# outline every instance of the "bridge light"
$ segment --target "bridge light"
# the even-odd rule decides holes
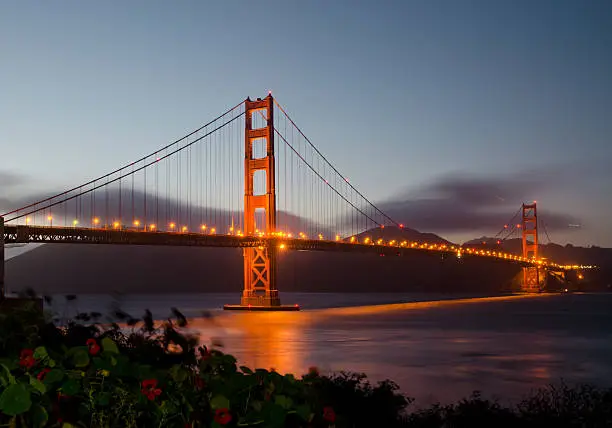
[[[49,215],[47,218],[48,221],[52,221],[53,218],[52,215]]]
[[[186,227],[188,226],[183,226],[181,230],[182,230],[183,233],[186,232],[188,228]]]
[[[78,225],[78,220],[76,219],[72,221],[73,225],[74,226]]]
[[[377,242],[378,245],[382,245],[383,241],[382,239],[378,239]]]
[[[174,229],[176,226],[177,225],[173,222],[172,221],[169,225],[170,229],[173,230],[174,230]]]
[[[402,224],[400,224],[399,227],[402,228],[405,226]]]
[[[151,224],[149,227],[150,230],[153,231],[156,229],[156,225],[155,224]]]
[[[232,225],[229,229],[230,233],[234,231],[234,227]]]
[[[336,241],[340,241],[340,235],[336,235],[335,238]]]
[[[27,226],[28,225],[31,223],[31,219],[30,217],[26,217],[25,221]]]
[[[200,227],[202,231],[205,231],[207,229],[207,225],[206,224],[202,224],[201,227]]]
[[[318,239],[321,240],[323,240],[323,235],[319,233],[318,235]]]
[[[216,227],[215,229],[214,227],[210,229],[210,234],[215,234],[216,232]]]
[[[384,227],[384,224],[381,224],[380,227],[382,229],[384,229],[385,225]]]
[[[119,222],[114,222],[113,224],[113,228],[117,229],[118,227],[119,229],[119,224],[120,226]]]
[[[370,242],[370,238],[368,237],[366,237],[364,241],[365,244],[368,244]]]
[[[138,220],[134,220],[133,223],[134,226],[138,228],[140,224],[140,221]]]
[[[93,220],[93,223],[96,225],[98,225],[100,221],[99,218],[95,217]]]
[[[350,241],[352,243],[354,243],[356,239],[355,236],[351,236]]]
[[[279,245],[279,248],[282,250],[284,250],[286,247],[284,243],[283,243]]]

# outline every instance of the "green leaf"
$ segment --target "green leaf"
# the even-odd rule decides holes
[[[30,375],[30,385],[33,387],[42,394],[46,394],[46,387],[41,381],[34,377]]]
[[[80,349],[76,351],[75,351],[72,358],[73,362],[76,367],[85,367],[89,365],[90,359],[88,353],[84,349]]]
[[[31,413],[31,418],[34,426],[40,428],[46,426],[48,419],[48,414],[45,408],[39,405],[35,405],[32,409],[30,413]]]
[[[12,375],[10,370],[5,364],[1,364],[1,366],[6,374],[6,380],[3,375],[3,378],[2,376],[3,386],[5,386],[7,381],[10,385],[17,383],[16,382],[15,377]]]
[[[187,372],[179,365],[175,365],[170,369],[170,373],[172,377],[175,381],[180,383],[184,381],[187,377]]]
[[[309,405],[305,404],[297,406],[296,411],[299,416],[305,421],[310,422],[312,415],[312,413]]]
[[[44,382],[45,384],[49,384],[61,381],[62,380],[64,376],[64,372],[62,370],[58,369],[54,369],[49,372],[49,374],[48,372],[44,378]]]
[[[261,412],[262,408],[262,402],[260,401],[252,401],[251,403],[251,407],[257,412]]]
[[[210,404],[212,409],[227,408],[231,407],[230,406],[230,402],[225,396],[221,395],[217,395],[211,399]]]
[[[49,356],[48,355],[46,348],[42,346],[38,347],[34,350],[34,358],[41,360]]]
[[[62,425],[62,428],[77,428],[76,426],[66,422],[65,421]]]
[[[248,374],[250,375],[254,373],[249,367],[245,366],[240,366],[240,369],[243,373]]]
[[[115,342],[111,339],[107,337],[104,337],[101,342],[103,350],[106,352],[115,354],[119,354],[119,351],[117,346]]]
[[[80,384],[74,379],[70,379],[63,383],[63,384],[61,388],[62,392],[65,394],[70,396],[78,394],[80,392],[81,388]]]
[[[18,415],[27,412],[30,408],[32,404],[29,391],[27,391],[24,384],[13,384],[6,388],[0,396],[0,410],[7,415],[12,416]]]
[[[269,414],[269,421],[270,427],[282,427],[284,424],[287,412],[286,413],[285,409],[277,405],[271,407]]]
[[[285,409],[289,409],[292,407],[293,403],[292,399],[289,397],[282,395],[279,395],[275,396],[275,403]]]

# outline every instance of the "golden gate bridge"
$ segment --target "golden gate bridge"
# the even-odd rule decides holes
[[[538,217],[536,203],[523,204],[520,209],[520,223],[502,228],[503,239],[520,230],[523,254],[440,243],[418,242],[401,239],[402,224],[394,220],[363,194],[320,152],[272,95],[263,99],[245,100],[192,132],[154,152],[113,171],[65,191],[0,215],[0,251],[4,252],[4,244],[37,242],[45,243],[234,247],[243,247],[244,271],[244,288],[240,305],[226,305],[226,309],[270,309],[293,310],[300,307],[281,305],[276,282],[277,253],[286,250],[369,252],[385,255],[409,256],[420,252],[435,252],[450,256],[492,258],[519,265],[523,269],[522,286],[523,291],[542,291],[547,272],[561,275],[580,266],[564,266],[538,256]],[[367,232],[386,227],[398,228],[400,238],[386,241],[372,238]],[[0,296],[4,299],[4,262],[0,267]]]

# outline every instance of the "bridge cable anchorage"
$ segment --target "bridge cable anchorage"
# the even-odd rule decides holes
[[[80,190],[80,192],[76,194],[46,205],[40,208],[31,210],[21,214],[12,217],[6,220],[7,223],[51,208],[89,193],[95,190],[118,181],[120,190],[119,196],[120,204],[120,215],[121,213],[121,184],[123,179],[150,166],[155,164],[160,161],[168,158],[175,154],[179,153],[185,149],[200,141],[226,126],[230,123],[242,117],[244,112],[223,123],[202,136],[183,146],[179,147],[177,142],[172,143],[171,145],[177,144],[177,148],[170,152],[156,158],[152,161],[132,170],[113,179],[109,177],[112,174],[107,174],[98,179],[89,181],[88,184],[92,184],[106,177],[108,182],[97,185],[89,189],[81,190],[85,185],[77,186],[71,190]],[[25,207],[12,211],[7,214],[17,213],[26,209],[40,205],[45,202],[52,200],[59,196],[55,196],[35,203],[30,204]],[[61,196],[71,193],[71,191],[66,191],[57,195]],[[133,165],[131,164],[126,167],[116,170],[115,172],[128,168]],[[159,150],[153,153],[158,154],[161,150]],[[182,137],[179,141],[183,140],[187,137]],[[230,109],[229,112],[233,111],[235,109]],[[193,135],[193,132],[188,135]]]
[[[305,140],[316,152],[332,169],[336,174],[342,178],[353,191],[362,198],[372,207],[379,213],[393,224],[399,228],[401,228],[400,223],[399,223],[393,219],[380,209],[366,197],[357,189],[336,169],[334,165],[329,162],[328,160],[302,131],[278,102],[275,98],[274,103],[279,109],[286,117],[297,131],[302,135]]]
[[[209,122],[177,140],[174,141],[146,156],[142,157],[136,161],[126,165],[81,185],[77,186],[65,191],[38,201],[17,209],[1,214],[0,216],[4,217],[29,208],[57,198],[89,185],[93,184],[96,182],[109,177],[131,166],[135,163],[139,163],[149,158],[155,156],[160,152],[166,150],[175,144],[177,144],[200,131],[238,108],[242,107],[243,103],[241,102],[215,118]]]

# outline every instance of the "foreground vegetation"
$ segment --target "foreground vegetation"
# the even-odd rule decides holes
[[[475,395],[456,404],[445,406],[439,405],[410,413],[406,410],[413,400],[399,393],[397,385],[388,380],[372,386],[362,374],[343,373],[324,377],[314,368],[300,378],[263,369],[254,369],[237,365],[235,357],[199,344],[198,338],[184,332],[188,320],[175,308],[172,318],[156,325],[149,311],[139,320],[119,311],[114,314],[127,328],[105,321],[100,313],[82,313],[61,326],[31,306],[0,314],[0,425],[14,427],[310,427],[503,427],[526,426],[587,427],[612,426],[612,392],[584,386],[576,389],[561,387],[544,389],[511,409]]]

